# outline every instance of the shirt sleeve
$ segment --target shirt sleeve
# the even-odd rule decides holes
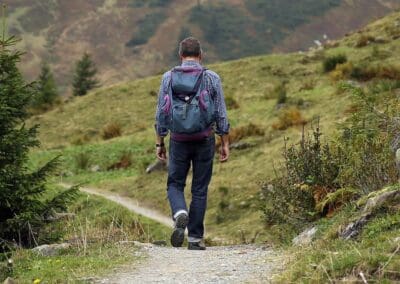
[[[158,98],[156,112],[155,121],[156,119],[155,125],[155,129],[158,136],[164,137],[168,135],[168,129],[164,127],[160,127],[159,119],[160,117],[160,113],[162,108],[165,103],[164,99],[166,92],[167,94],[168,82],[169,78],[168,73],[165,73],[162,78],[158,95]]]
[[[214,99],[216,119],[216,133],[220,136],[228,134],[229,132],[230,127],[228,119],[227,112],[222,85],[221,80],[219,76],[215,74],[214,78],[211,79],[212,83],[212,86],[214,90]]]

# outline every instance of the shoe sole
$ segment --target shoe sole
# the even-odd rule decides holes
[[[206,250],[206,247],[190,247],[189,245],[188,250]]]
[[[186,214],[182,214],[177,217],[175,224],[175,228],[171,236],[171,245],[174,247],[181,247],[184,241],[184,234],[186,227],[188,223],[188,217]]]

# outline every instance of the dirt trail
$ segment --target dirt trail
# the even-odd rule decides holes
[[[148,257],[140,264],[132,268],[124,268],[125,271],[118,271],[106,278],[96,281],[96,283],[171,283],[175,284],[180,283],[184,284],[189,283],[269,283],[277,266],[279,265],[281,259],[271,248],[259,246],[238,246],[210,247],[205,251],[190,251],[185,248],[174,248],[151,246],[144,246],[138,253],[137,251],[138,256],[143,255]]]
[[[190,251],[184,248],[161,247],[150,244],[142,244],[140,249],[135,253],[138,258],[145,258],[139,264],[135,263],[131,266],[127,266],[114,270],[114,273],[102,279],[96,278],[95,283],[175,283],[269,283],[276,272],[282,265],[282,258],[272,248],[258,245],[245,245],[208,247],[206,251]],[[95,188],[80,187],[80,191],[100,196],[117,203],[132,211],[171,227],[172,223],[171,219],[152,209],[143,206],[137,201]],[[70,184],[60,183],[64,187],[69,188]]]
[[[95,195],[97,195],[117,203],[126,208],[136,213],[156,221],[169,227],[172,227],[173,223],[171,218],[168,217],[153,209],[141,205],[139,201],[134,200],[130,198],[120,196],[120,195],[108,192],[102,191],[100,189],[89,187],[79,187],[80,191]],[[60,185],[66,188],[72,187],[71,185],[64,183],[60,183]]]

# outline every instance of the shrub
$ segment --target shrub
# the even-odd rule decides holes
[[[106,140],[121,136],[122,135],[122,131],[121,126],[117,123],[110,123],[106,125],[105,125],[102,130],[102,134],[101,135],[104,140]]]
[[[219,187],[218,189],[220,196],[220,200],[218,204],[216,215],[216,223],[219,224],[223,222],[232,217],[232,213],[230,209],[231,202],[230,201],[229,193],[229,189],[225,187]]]
[[[330,72],[334,70],[338,64],[342,64],[347,62],[347,58],[345,55],[341,54],[338,55],[330,56],[324,59],[323,64],[323,71],[326,73]]]
[[[374,42],[375,40],[375,38],[373,36],[364,34],[361,34],[359,38],[357,40],[355,44],[355,47],[359,48],[367,46],[369,44]]]
[[[132,164],[132,154],[129,152],[123,152],[120,157],[118,161],[114,163],[107,167],[107,170],[128,169]]]
[[[252,123],[249,123],[248,125],[237,127],[230,130],[229,137],[230,143],[238,142],[239,141],[244,138],[252,136],[263,136],[265,133],[263,129],[259,126]],[[222,144],[219,138],[216,142],[216,147],[218,147]]]
[[[80,134],[82,135],[78,135],[71,139],[71,144],[74,145],[83,145],[89,142],[90,142],[91,138],[90,135],[86,134]]]
[[[392,65],[379,65],[381,64],[375,65],[371,65],[361,64],[361,65],[354,67],[351,73],[351,77],[358,80],[363,81],[368,81],[374,79],[383,79],[396,80],[400,80],[400,68],[396,66]]]
[[[278,121],[272,125],[272,128],[276,130],[285,130],[293,126],[303,125],[306,124],[306,120],[303,117],[299,109],[298,108],[293,106],[294,107],[285,108],[281,110],[280,111],[278,117]]]
[[[230,96],[226,96],[225,98],[225,102],[228,109],[236,109],[240,107],[236,100],[232,97]]]
[[[32,83],[26,83],[17,65],[20,60],[21,53],[15,50],[16,41],[14,37],[8,38],[0,37],[0,76],[1,80],[0,89],[0,207],[0,253],[15,246],[37,246],[38,237],[50,221],[48,217],[55,211],[66,210],[67,205],[74,199],[77,193],[77,188],[72,188],[49,198],[47,182],[48,177],[59,167],[59,157],[54,158],[39,168],[34,170],[28,166],[29,150],[40,145],[37,136],[37,126],[29,127],[25,125],[28,114],[27,109],[31,100],[35,95],[37,91]]]
[[[334,81],[338,81],[343,80],[347,78],[349,78],[353,71],[353,64],[349,62],[345,62],[347,63],[339,64],[338,64],[334,70],[329,74],[330,78]]]
[[[285,83],[281,83],[274,91],[277,97],[277,105],[284,104],[287,102],[287,92],[286,88]]]
[[[399,175],[395,162],[394,151],[400,147],[400,125],[399,120],[400,106],[396,101],[395,89],[399,86],[393,83],[379,82],[365,90],[359,87],[348,85],[346,90],[350,93],[357,107],[352,115],[339,128],[342,134],[335,139],[334,143],[322,145],[320,138],[321,134],[318,127],[314,131],[312,136],[303,134],[300,144],[289,146],[285,144],[284,153],[284,166],[277,170],[275,179],[268,182],[262,188],[261,194],[262,207],[266,224],[270,226],[274,225],[280,228],[287,226],[285,230],[290,229],[297,231],[309,221],[315,217],[333,213],[339,207],[352,200],[362,194],[366,195],[371,192],[397,182]]]
[[[310,90],[314,89],[316,84],[316,80],[313,78],[309,77],[307,78],[303,81],[301,86],[299,90],[299,91]]]
[[[80,170],[84,170],[88,169],[88,168],[90,164],[91,159],[90,155],[84,152],[80,152],[74,156],[75,165],[76,169]]]

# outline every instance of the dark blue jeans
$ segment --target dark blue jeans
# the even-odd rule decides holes
[[[203,140],[187,142],[178,142],[171,139],[169,151],[169,169],[167,187],[168,197],[172,212],[172,216],[177,212],[181,210],[187,210],[184,194],[184,187],[185,189],[187,175],[191,164],[193,169],[193,175],[191,192],[192,196],[189,213],[189,218],[188,229],[189,237],[198,238],[203,238],[204,230],[204,219],[207,203],[207,198],[208,186],[211,180],[214,154],[215,152],[215,139],[213,135]]]

